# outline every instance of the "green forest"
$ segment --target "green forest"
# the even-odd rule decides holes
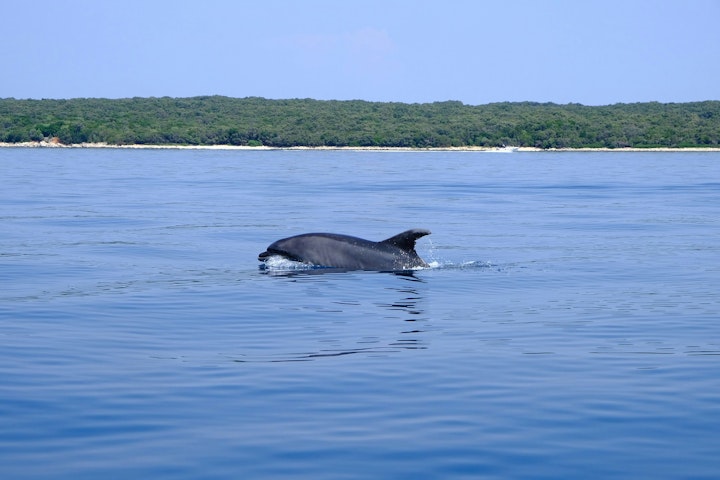
[[[159,98],[36,100],[0,99],[0,142],[15,143],[56,139],[62,144],[101,143],[120,145],[236,145],[282,147],[304,146],[355,147],[409,147],[414,148],[519,146],[543,148],[585,148],[720,147],[720,101],[684,103],[638,103],[601,106],[525,102],[497,103],[474,106],[455,101],[416,104],[360,101],[326,101],[307,99],[274,100],[254,97],[236,98],[216,96],[186,98]]]

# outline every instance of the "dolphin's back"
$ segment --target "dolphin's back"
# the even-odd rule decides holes
[[[272,255],[279,255],[289,259],[318,266],[338,268],[352,270],[406,270],[426,266],[425,262],[418,256],[414,249],[416,239],[431,233],[426,230],[412,229],[380,242],[375,242],[347,235],[328,233],[307,233],[279,240],[270,245],[267,250],[259,255],[259,260],[263,261]]]

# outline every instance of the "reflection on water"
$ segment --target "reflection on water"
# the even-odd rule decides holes
[[[351,272],[328,268],[314,269],[298,270],[260,269],[260,275],[266,275],[274,281],[264,285],[264,289],[276,289],[276,298],[280,303],[273,306],[284,311],[287,316],[286,322],[311,329],[313,333],[309,338],[296,337],[287,348],[296,348],[300,340],[307,340],[303,345],[322,344],[310,350],[285,352],[282,345],[277,345],[272,355],[243,353],[241,358],[233,357],[235,362],[272,362],[303,361],[357,354],[376,355],[388,355],[408,350],[426,349],[429,345],[424,326],[430,323],[423,306],[424,301],[422,288],[426,282],[412,271],[390,272]],[[281,286],[291,284],[293,288],[292,295],[284,298]],[[307,304],[304,299],[321,301],[322,307],[315,306],[312,301]],[[288,310],[297,314],[296,319],[287,314]],[[290,298],[295,304],[285,304],[284,300]],[[334,344],[338,348],[327,348],[327,344]],[[338,308],[327,308],[333,304]]]

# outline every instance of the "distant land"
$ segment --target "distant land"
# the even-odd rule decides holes
[[[309,147],[330,148],[425,148],[492,149],[506,146],[524,149],[666,149],[686,148],[716,150],[720,147],[720,101],[681,103],[638,103],[601,106],[525,102],[497,103],[474,106],[455,101],[415,104],[359,101],[324,101],[308,99],[273,100],[255,97],[239,98],[204,96],[187,98],[144,98],[110,99],[83,98],[64,100],[45,99],[39,100],[0,99],[0,143],[8,145],[175,146],[199,147],[208,146],[287,148]]]

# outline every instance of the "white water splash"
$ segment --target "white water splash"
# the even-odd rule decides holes
[[[316,269],[317,267],[313,265],[288,259],[279,255],[273,255],[264,260],[266,261],[260,267],[266,270],[277,271],[285,271],[308,270]]]

